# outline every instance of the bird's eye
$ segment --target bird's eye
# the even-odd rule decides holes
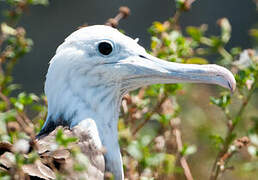
[[[100,44],[99,42],[98,48],[99,52],[103,55],[109,55],[112,51],[113,49],[112,44],[111,44],[108,42],[101,42]]]

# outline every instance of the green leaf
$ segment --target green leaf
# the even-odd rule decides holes
[[[200,42],[200,40],[203,35],[203,33],[199,28],[191,26],[189,26],[186,28],[186,32],[196,41]]]
[[[213,51],[217,51],[218,48],[223,45],[223,43],[219,37],[215,36],[211,36],[210,41],[211,39],[211,47],[213,47]]]
[[[4,35],[16,35],[17,33],[16,29],[12,28],[12,27],[7,25],[6,23],[2,23],[1,26],[1,30]]]
[[[182,85],[180,84],[166,84],[165,86],[164,84],[165,90],[165,92],[167,92],[172,95],[174,95],[177,91],[182,89]]]
[[[153,155],[147,158],[146,159],[146,164],[149,166],[156,166],[162,163],[165,158],[165,154],[163,153],[158,153],[154,154],[151,154]]]
[[[224,139],[219,135],[210,135],[209,137],[214,143],[217,148],[221,146],[224,142]]]
[[[16,119],[17,112],[13,109],[6,112],[2,113],[0,113],[0,121],[4,121],[7,122],[11,121],[15,121]]]
[[[174,172],[176,160],[176,157],[172,154],[165,154],[165,157],[163,163],[163,167],[165,168],[163,168],[166,174],[170,174]]]
[[[141,146],[146,146],[152,141],[153,137],[151,135],[146,134],[142,136],[141,137],[140,142]]]
[[[187,0],[175,0],[176,4],[176,7],[179,9],[184,9],[185,5],[185,1]]]
[[[7,86],[3,91],[4,94],[8,96],[9,94],[10,96],[10,92],[11,93],[15,90],[19,89],[21,86],[17,84],[11,84]]]
[[[154,36],[152,36],[151,39],[151,49],[154,50],[157,46],[157,45],[161,43],[161,40]]]
[[[228,144],[231,144],[236,137],[236,133],[234,133],[230,134],[230,135],[227,140],[226,140]]]
[[[23,111],[24,107],[24,105],[23,104],[19,102],[15,102],[14,105],[19,111]]]
[[[218,23],[221,28],[221,41],[226,44],[230,39],[231,35],[231,26],[228,19],[226,18],[222,18],[218,20]]]
[[[184,153],[184,155],[187,155],[185,156],[193,154],[197,151],[197,147],[195,145],[191,145],[189,146],[188,146]]]
[[[199,57],[191,57],[193,58],[188,58],[186,61],[187,64],[208,64],[208,61],[206,59]]]
[[[28,3],[34,5],[44,5],[45,6],[49,4],[49,1],[47,0],[28,0]]]
[[[60,145],[66,147],[71,143],[74,142],[78,141],[77,140],[77,138],[75,137],[68,137],[64,135],[66,134],[63,134],[63,130],[62,129],[58,129],[56,136],[56,142]]]
[[[253,28],[255,29],[250,29],[249,33],[251,37],[252,36],[256,38],[258,38],[258,29],[257,29]]]
[[[224,93],[223,95],[218,98],[212,97],[210,97],[210,102],[213,104],[219,106],[217,107],[225,108],[229,105],[231,101],[231,97],[229,93]]]
[[[164,125],[162,126],[166,126],[169,125],[170,120],[172,119],[172,115],[170,114],[160,114],[162,115],[158,115],[157,118],[160,123]]]
[[[147,88],[145,92],[145,96],[150,96],[148,97],[152,96],[150,97],[155,97],[160,94],[160,91],[161,93],[164,89],[164,85],[162,84],[158,84],[156,85],[152,85]]]
[[[231,49],[230,52],[234,57],[240,54],[242,51],[241,47],[235,47]]]
[[[39,157],[38,153],[35,152],[35,151],[31,151],[33,152],[29,153],[27,157],[29,158],[26,159],[26,163],[24,164],[33,164]]]
[[[127,148],[127,152],[135,159],[139,161],[143,159],[143,154],[142,154],[140,145],[138,141],[132,141]]]
[[[186,156],[189,155],[194,154],[197,150],[196,146],[193,145],[189,146],[185,144],[184,144],[182,149],[180,153],[181,153],[182,156]]]

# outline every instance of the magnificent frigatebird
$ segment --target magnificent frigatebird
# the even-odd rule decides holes
[[[104,170],[112,172],[116,180],[122,180],[124,177],[121,154],[118,142],[118,135],[117,126],[120,106],[123,95],[140,87],[160,83],[197,83],[216,84],[234,91],[236,84],[234,77],[230,71],[223,67],[216,65],[209,65],[183,64],[161,60],[147,53],[145,49],[137,43],[137,41],[121,33],[116,29],[103,25],[95,25],[82,28],[76,31],[66,38],[64,42],[59,46],[54,57],[52,59],[46,76],[45,91],[48,101],[48,114],[47,119],[42,129],[38,135],[38,141],[40,145],[47,144],[57,126],[67,126],[73,134],[78,136],[80,143],[80,147],[83,147],[84,142],[89,140],[97,150],[105,147],[104,160],[95,161],[93,157],[89,157],[95,168],[99,168],[102,173]],[[97,156],[96,153],[90,153],[94,148],[89,149],[88,143],[83,150],[87,156]],[[92,173],[89,179],[94,178],[102,179],[103,176]],[[84,139],[83,132],[89,137]],[[25,171],[29,174],[29,170]]]
[[[50,64],[46,78],[45,91],[48,101],[48,117],[39,135],[39,137],[54,130],[57,126],[62,125],[68,126],[72,128],[83,121],[91,129],[90,134],[94,139],[97,146],[106,148],[105,159],[105,169],[113,173],[116,180],[123,179],[123,172],[121,155],[118,140],[118,136],[117,125],[121,100],[123,96],[130,91],[143,86],[160,83],[179,83],[183,82],[215,84],[228,88],[232,91],[235,89],[235,79],[231,72],[225,68],[217,65],[209,65],[181,64],[162,60],[148,54],[144,48],[137,43],[137,41],[121,33],[116,29],[103,25],[96,25],[79,29],[66,38],[64,42],[58,48],[55,55],[50,62]]]

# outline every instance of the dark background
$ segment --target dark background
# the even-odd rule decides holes
[[[33,39],[34,43],[32,51],[23,58],[16,67],[14,73],[15,82],[22,85],[22,90],[39,94],[43,92],[45,76],[48,67],[48,63],[55,53],[57,46],[63,42],[63,40],[79,26],[86,23],[90,25],[97,24],[103,24],[109,18],[114,17],[117,13],[120,6],[127,5],[131,10],[131,15],[127,19],[122,21],[119,27],[126,31],[128,35],[134,38],[138,37],[140,39],[139,43],[148,49],[150,42],[150,36],[147,31],[153,21],[165,21],[175,13],[175,2],[172,0],[84,0],[50,0],[50,4],[46,7],[42,6],[37,6],[30,8],[28,12],[23,16],[20,25],[24,27],[27,31],[27,36]],[[233,30],[231,39],[228,48],[235,46],[240,46],[243,48],[247,48],[251,47],[251,42],[247,31],[257,22],[256,7],[252,0],[197,0],[193,5],[191,11],[183,14],[180,21],[182,27],[193,25],[198,26],[202,24],[209,24],[208,34],[219,34],[220,30],[216,23],[219,18],[226,17],[230,20]],[[4,8],[1,2],[0,9]],[[4,19],[0,17],[0,22]]]

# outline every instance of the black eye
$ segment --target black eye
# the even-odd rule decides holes
[[[112,52],[113,48],[111,44],[108,42],[101,42],[100,44],[99,42],[98,48],[99,52],[104,55],[108,55]]]

